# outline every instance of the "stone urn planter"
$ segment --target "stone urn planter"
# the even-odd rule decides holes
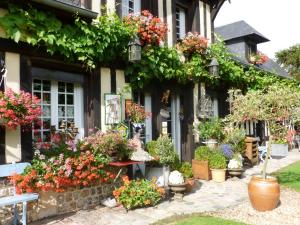
[[[244,171],[243,168],[238,168],[236,169],[228,169],[228,174],[232,177],[241,177]]]
[[[251,204],[252,204],[253,208],[257,210],[258,211],[268,211],[272,210],[277,207],[280,197],[280,188],[277,180],[275,177],[271,177],[269,176],[265,179],[259,176],[253,176],[251,180],[248,185],[248,192]]]
[[[203,143],[208,147],[212,149],[216,149],[218,147],[218,143],[216,139],[210,139],[204,142]]]
[[[218,182],[224,182],[226,179],[226,169],[211,169],[212,176],[212,180]]]

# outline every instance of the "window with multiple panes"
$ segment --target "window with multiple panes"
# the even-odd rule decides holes
[[[123,17],[128,15],[129,14],[135,14],[140,13],[141,9],[141,0],[122,0],[122,15]]]
[[[34,95],[41,99],[41,109],[42,107],[41,123],[33,125],[33,139],[36,141],[40,141],[45,142],[50,141],[50,129],[53,124],[59,130],[62,121],[74,122],[76,127],[78,127],[80,132],[79,136],[82,137],[83,135],[83,98],[82,87],[77,84],[50,80],[34,79],[32,84],[33,89],[32,91]]]
[[[178,7],[176,7],[176,36],[177,40],[180,40],[184,38],[186,34],[186,13],[185,9]]]
[[[247,58],[251,56],[252,55],[256,54],[257,52],[257,46],[255,44],[249,43],[247,45],[248,50],[247,55],[248,53]]]

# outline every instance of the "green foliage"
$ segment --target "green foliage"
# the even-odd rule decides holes
[[[183,219],[179,221],[177,218],[174,224],[177,225],[248,225],[246,224],[241,222],[237,222],[232,220],[228,220],[216,217],[206,216],[190,216],[190,218]]]
[[[288,166],[283,168],[276,172],[271,175],[276,176],[280,184],[281,185],[291,188],[299,192],[300,192],[300,184],[299,180],[300,174],[300,161],[297,162],[292,164]]]
[[[45,12],[28,6],[27,9],[21,8],[11,4],[9,7],[9,13],[3,16],[0,21],[0,26],[3,27],[8,38],[12,39],[16,42],[22,41],[37,47],[45,47],[50,54],[59,54],[65,57],[65,59],[72,62],[77,61],[82,62],[88,68],[94,68],[99,62],[103,63],[122,58],[126,52],[128,42],[133,33],[131,27],[125,25],[116,15],[104,16],[99,17],[99,20],[91,23],[85,21],[77,18],[70,24],[63,24],[52,12]]]
[[[279,64],[283,65],[285,69],[289,72],[289,74],[298,80],[300,79],[300,44],[296,44],[296,45],[290,47],[290,48],[282,50],[276,53],[276,59]]]
[[[235,154],[239,153],[242,154],[244,153],[246,148],[245,141],[245,137],[246,135],[245,130],[237,127],[233,127],[235,128],[230,128],[226,131],[225,138],[224,142],[229,144],[230,146],[231,144],[232,149]]]
[[[198,147],[195,151],[195,159],[201,161],[209,161],[212,155],[212,151],[209,147],[205,146],[202,146]]]
[[[117,189],[113,191],[113,194],[117,200],[119,202],[127,209],[132,209],[140,207],[157,205],[156,204],[164,197],[164,189],[162,188],[157,187],[154,180],[150,181],[149,181],[145,179],[137,180],[133,180],[129,181],[127,177],[123,178],[124,184],[124,185]]]
[[[222,129],[223,131],[222,125],[220,119],[216,118],[213,118],[206,121],[202,121],[200,122],[198,127],[200,136],[202,138],[205,140],[212,139],[221,140],[223,136]]]
[[[209,163],[209,167],[213,169],[226,169],[227,167],[227,162],[225,156],[219,151],[213,151],[213,153],[210,158]]]
[[[173,168],[175,167],[178,162],[178,156],[176,152],[175,151],[172,141],[173,140],[166,135],[161,135],[156,141],[152,141],[147,144],[147,148],[149,152],[150,155],[157,159],[158,159],[160,164],[170,166]]]
[[[178,170],[179,170],[180,174],[181,172],[182,174],[183,175],[185,179],[192,178],[193,176],[192,170],[192,166],[191,163],[187,162],[182,162]]]

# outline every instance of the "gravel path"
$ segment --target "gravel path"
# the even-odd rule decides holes
[[[252,208],[250,203],[248,199],[240,205],[215,212],[209,213],[209,215],[215,216],[227,219],[231,219],[247,223],[253,225],[300,225],[300,193],[289,189],[282,189],[281,192],[281,204],[275,209],[271,211],[267,212],[260,212],[256,211]]]

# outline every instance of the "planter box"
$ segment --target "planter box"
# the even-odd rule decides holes
[[[146,177],[149,181],[150,180],[155,177],[157,180],[157,185],[161,187],[164,186],[168,186],[168,180],[170,172],[170,171],[169,167],[146,167]]]
[[[275,156],[284,157],[288,155],[288,144],[272,144],[271,147],[271,156]]]
[[[194,178],[198,179],[209,180],[211,179],[211,172],[209,168],[208,161],[204,161],[194,160],[193,158],[192,163],[192,170]]]

